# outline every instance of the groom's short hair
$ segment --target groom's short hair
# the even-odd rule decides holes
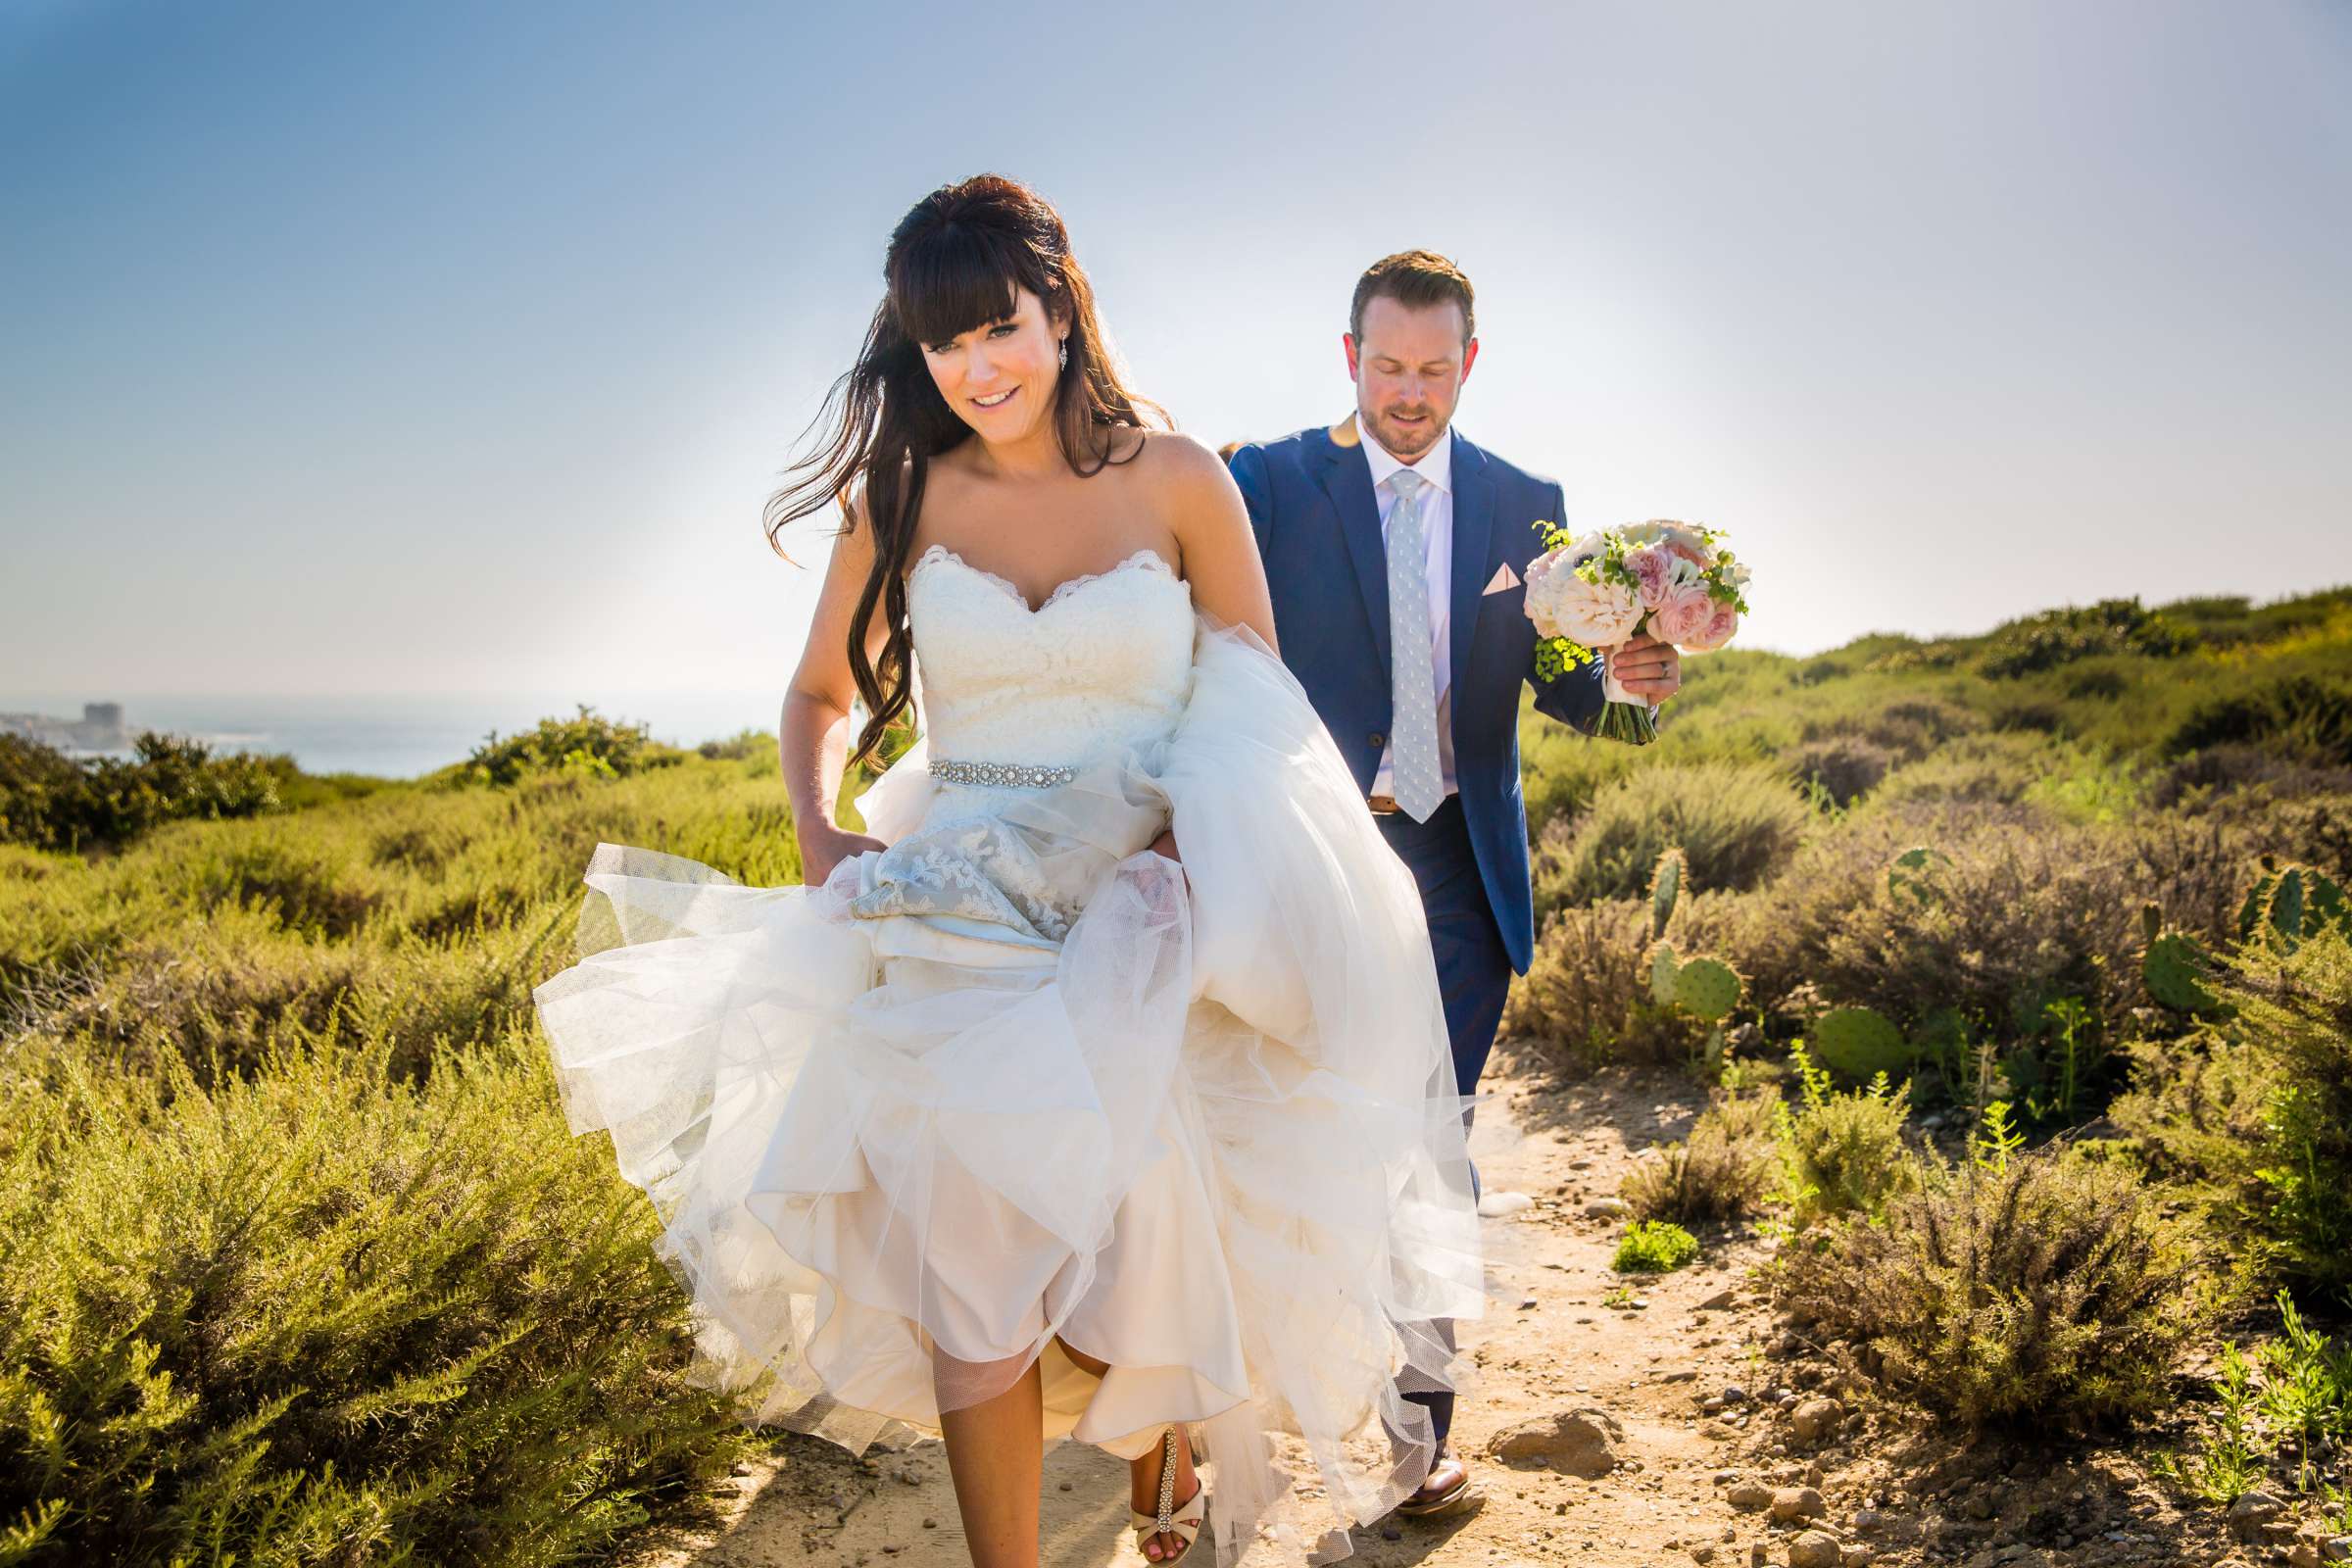
[[[1461,308],[1465,343],[1476,334],[1471,281],[1451,260],[1433,252],[1415,249],[1387,256],[1369,267],[1356,283],[1350,310],[1350,332],[1360,343],[1364,311],[1372,298],[1391,296],[1408,308],[1421,309],[1452,301]]]

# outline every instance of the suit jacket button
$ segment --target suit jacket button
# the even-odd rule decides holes
[[[1386,737],[1382,732],[1374,731],[1369,734],[1368,739],[1370,745],[1376,749],[1386,746]]]

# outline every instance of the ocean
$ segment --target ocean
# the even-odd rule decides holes
[[[530,728],[543,716],[570,716],[584,700],[606,717],[645,723],[656,740],[687,747],[749,729],[775,732],[783,695],[781,687],[770,693],[643,693],[607,696],[514,695],[320,697],[122,696],[100,692],[0,696],[0,710],[78,720],[84,702],[120,702],[126,730],[161,730],[205,741],[220,752],[289,753],[306,773],[352,772],[410,779],[466,758],[493,729],[504,735]]]

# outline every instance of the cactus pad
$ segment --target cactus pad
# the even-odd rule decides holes
[[[1675,1004],[1676,997],[1676,982],[1680,964],[1673,948],[1664,942],[1657,942],[1652,949],[1649,957],[1649,975],[1652,1000],[1662,1006]]]
[[[1948,856],[1930,847],[1918,846],[1897,857],[1887,871],[1887,883],[1890,898],[1908,897],[1918,905],[1925,906],[1935,901],[1939,893],[1935,881],[1938,872],[1952,863]]]
[[[2327,875],[2307,866],[2292,865],[2278,870],[2268,866],[2241,907],[2238,919],[2240,941],[2250,941],[2267,931],[2291,949],[2304,938],[2314,935],[2327,926],[2346,924],[2349,912],[2343,888]]]
[[[2266,858],[2265,871],[2256,883],[2241,906],[2237,922],[2237,938],[2242,943],[2250,941],[2267,918],[2272,896],[2278,884],[2278,877]],[[2155,939],[2152,933],[2148,939],[2152,943]]]
[[[1727,965],[1713,958],[1698,957],[1681,965],[1674,982],[1675,1004],[1703,1019],[1718,1021],[1730,1014],[1738,1005],[1741,988],[1738,975]]]
[[[1651,912],[1651,935],[1653,940],[1663,938],[1679,899],[1687,866],[1684,855],[1679,847],[1670,848],[1661,854],[1654,869],[1650,891]]]
[[[1838,1007],[1823,1015],[1811,1030],[1811,1044],[1818,1060],[1844,1079],[1866,1082],[1882,1070],[1891,1077],[1908,1069],[1916,1058],[1916,1049],[1905,1041],[1899,1029],[1885,1016],[1867,1007]]]
[[[2207,982],[2211,969],[2211,959],[2193,938],[2175,930],[2161,935],[2147,949],[2143,958],[2143,976],[2149,995],[2161,1004],[2178,1011],[2201,1014],[2218,1010],[2218,1001]]]

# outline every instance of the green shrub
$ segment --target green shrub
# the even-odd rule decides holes
[[[643,1522],[653,1501],[708,1491],[744,1449],[726,1402],[687,1381],[691,1341],[681,1294],[648,1244],[658,1229],[650,1205],[612,1172],[609,1148],[568,1136],[535,1035],[517,1034],[502,1049],[449,1061],[416,1089],[393,1081],[366,1040],[292,1038],[253,1079],[204,1087],[170,1060],[160,1079],[96,1072],[60,1054],[30,1071],[19,1055],[0,1107],[0,1518],[15,1522],[3,1556],[29,1562],[416,1562],[523,1565],[576,1561]]]
[[[2292,756],[2339,766],[2352,765],[2352,686],[2299,674],[2243,692],[2215,698],[2199,704],[2165,740],[2166,754],[2180,756],[2223,744],[2259,745]]]
[[[1800,787],[1814,786],[1829,804],[1842,808],[1876,787],[1885,778],[1892,763],[1892,754],[1877,743],[1856,737],[1845,736],[1805,743],[1788,760],[1788,773]]]
[[[2256,941],[2230,957],[2218,990],[2232,1013],[2178,1041],[2135,1042],[2132,1089],[2111,1107],[2115,1121],[2144,1142],[2161,1168],[2192,1183],[2221,1227],[2264,1241],[2282,1276],[2328,1290],[2352,1286],[2352,942],[2331,926],[2286,950],[2283,944]]]
[[[1557,907],[1642,895],[1659,855],[1671,846],[1684,849],[1693,887],[1738,890],[1754,887],[1788,864],[1812,813],[1780,772],[1764,766],[1712,763],[1689,767],[1653,767],[1604,788],[1572,827],[1556,823],[1546,833],[1538,863],[1536,898],[1539,915]]]
[[[1791,1222],[1798,1230],[1827,1218],[1853,1215],[1875,1220],[1890,1198],[1907,1189],[1916,1176],[1916,1166],[1906,1153],[1902,1133],[1908,1112],[1909,1084],[1893,1088],[1883,1071],[1861,1090],[1843,1093],[1832,1089],[1829,1074],[1813,1063],[1802,1040],[1791,1047],[1791,1057],[1800,1081],[1800,1102],[1793,1110],[1776,1100],[1787,1194],[1792,1205]]]
[[[1886,1201],[1881,1223],[1852,1218],[1814,1228],[1784,1249],[1775,1265],[1778,1298],[1797,1319],[1857,1347],[1861,1367],[1887,1391],[1970,1428],[2002,1422],[2085,1429],[2151,1414],[2172,1402],[2171,1379],[2185,1348],[2207,1331],[2231,1298],[2231,1284],[2211,1274],[2215,1246],[2192,1222],[2168,1217],[2162,1193],[2144,1185],[2125,1164],[2055,1147],[1953,1169],[1938,1159],[1917,1162],[1915,1180]]]
[[[1638,1220],[1629,1226],[1613,1255],[1612,1268],[1619,1272],[1665,1272],[1680,1268],[1697,1256],[1699,1248],[1694,1237],[1679,1225],[1655,1220]]]
[[[289,763],[235,754],[216,758],[203,742],[147,731],[136,738],[132,760],[105,758],[78,762],[48,747],[12,735],[0,735],[0,837],[45,849],[73,850],[124,843],[163,822],[191,818],[218,819],[249,816],[279,808],[278,783]]]
[[[675,765],[685,754],[652,741],[644,724],[625,724],[596,714],[591,707],[581,704],[574,718],[542,718],[532,730],[502,739],[493,731],[469,757],[464,775],[476,782],[510,786],[528,776],[548,772],[565,772],[593,778],[623,777],[655,767]]]
[[[2136,598],[2103,600],[2088,608],[2072,608],[2046,612],[1999,626],[1989,637],[1981,667],[1992,679],[2015,678],[2098,655],[2124,653],[2155,658],[2175,658],[2197,645],[2194,631],[2158,612],[2143,609]]]
[[[1620,1187],[1636,1217],[1695,1225],[1740,1219],[1756,1210],[1769,1195],[1776,1162],[1773,1110],[1780,1102],[1776,1092],[1741,1096],[1717,1095],[1697,1118],[1687,1138],[1667,1145],[1656,1157],[1637,1162]]]
[[[1513,985],[1506,1000],[1503,1032],[1539,1044],[1562,1063],[1589,1066],[1603,1061],[1667,1061],[1687,1058],[1698,1035],[1691,1018],[1650,1001],[1645,956],[1652,909],[1647,901],[1614,900],[1587,906],[1562,909],[1551,917],[1539,937],[1529,971]]]

